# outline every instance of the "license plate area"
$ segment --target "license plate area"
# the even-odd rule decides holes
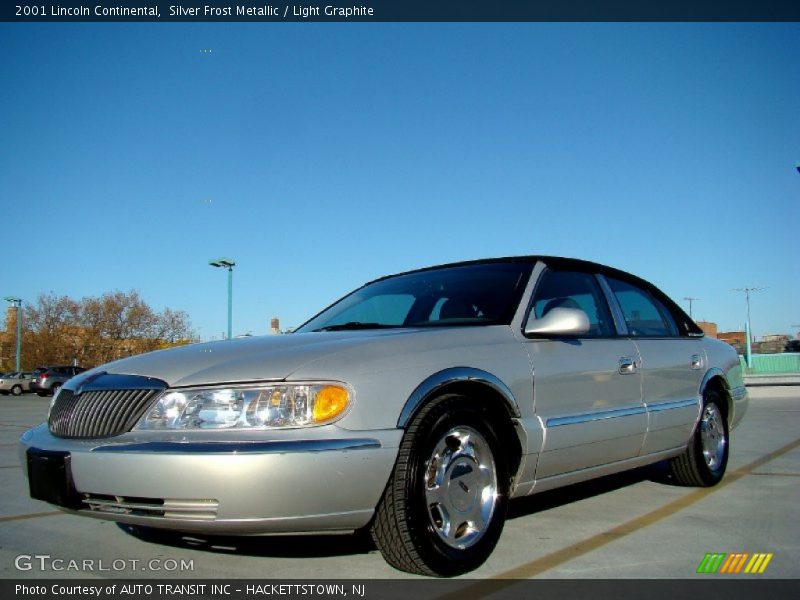
[[[71,456],[69,452],[44,450],[30,447],[27,451],[27,465],[30,497],[67,508],[77,509],[83,506],[81,498],[75,488],[70,468]]]

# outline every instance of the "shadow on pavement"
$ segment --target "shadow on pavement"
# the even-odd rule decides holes
[[[221,536],[183,533],[146,527],[118,524],[119,528],[143,541],[163,545],[215,552],[261,557],[305,558],[318,557],[327,557],[366,554],[376,549],[367,531],[362,531],[341,535],[292,535],[270,536]]]
[[[163,545],[230,554],[264,557],[303,558],[340,556],[366,554],[377,550],[366,528],[351,534],[337,535],[228,536],[207,535],[183,533],[149,527],[117,524],[119,528],[145,542]],[[512,520],[607,493],[645,481],[651,481],[669,484],[670,479],[665,462],[577,484],[527,497],[511,500],[507,519]]]

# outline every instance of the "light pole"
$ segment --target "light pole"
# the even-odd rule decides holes
[[[748,368],[752,368],[751,337],[750,312],[750,292],[758,292],[767,288],[761,287],[744,287],[734,289],[733,291],[743,292],[746,296],[747,315],[746,326],[746,363]]]
[[[21,324],[22,326],[21,312],[22,300],[19,298],[11,296],[6,296],[5,300],[14,306],[16,311],[16,354],[15,371],[19,372],[21,369]]]
[[[692,311],[693,301],[698,300],[699,300],[699,298],[693,297],[684,297],[683,299],[689,302],[689,314],[690,318],[694,318],[693,317]]]
[[[236,264],[234,261],[228,258],[221,258],[214,260],[210,260],[208,265],[221,268],[227,268],[228,272],[228,289],[227,322],[227,338],[232,339],[232,278],[233,268]]]

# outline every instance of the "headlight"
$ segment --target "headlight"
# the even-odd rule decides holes
[[[315,384],[286,384],[189,389],[164,392],[139,422],[136,429],[208,429],[263,428],[314,426],[331,422],[341,417],[349,405],[352,394],[343,384],[319,383]]]

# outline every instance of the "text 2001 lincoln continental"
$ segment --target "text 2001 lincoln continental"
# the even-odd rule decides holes
[[[509,499],[668,459],[673,479],[684,485],[710,486],[722,479],[728,458],[730,433],[745,413],[747,397],[737,356],[732,347],[704,336],[694,321],[653,285],[616,269],[573,259],[536,256],[485,260],[438,266],[378,279],[349,294],[288,335],[198,344],[124,359],[89,371],[67,382],[53,400],[47,423],[25,433],[20,442],[32,496],[87,516],[187,532],[261,534],[304,532],[346,532],[367,527],[388,562],[401,570],[432,575],[455,575],[478,567],[492,551],[502,531]]]

